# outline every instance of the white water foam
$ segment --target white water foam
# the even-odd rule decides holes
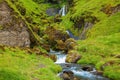
[[[65,5],[59,10],[59,14],[63,16],[67,15],[66,14],[66,9]]]
[[[55,63],[59,64],[60,63],[65,63],[66,55],[64,54],[58,54],[57,57],[57,61]]]

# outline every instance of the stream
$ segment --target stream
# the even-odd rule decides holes
[[[62,72],[59,73],[58,76],[62,75],[65,71],[71,71],[75,77],[77,77],[77,79],[74,80],[109,80],[111,80],[100,75],[98,75],[92,74],[96,72],[95,68],[91,65],[88,66],[92,66],[92,70],[91,71],[87,71],[83,70],[82,65],[71,63],[66,63],[65,61],[66,57],[66,53],[65,55],[62,51],[57,52],[57,51],[50,50],[50,53],[48,54],[52,54],[50,55],[55,54],[57,57],[57,59],[55,63],[56,64],[60,65],[62,68]],[[75,79],[62,79],[65,80],[73,80]]]

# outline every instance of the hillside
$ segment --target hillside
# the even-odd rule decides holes
[[[55,55],[51,55],[48,53],[52,50],[57,51],[61,51],[67,55],[66,62],[71,63],[87,65],[94,65],[98,73],[100,72],[102,76],[109,78],[111,80],[120,80],[120,75],[119,77],[120,71],[120,0],[64,0],[0,0],[0,80],[61,80],[57,75],[61,70],[61,66],[54,64],[57,58]],[[80,80],[75,78],[67,79],[71,76],[67,74],[67,76],[63,75],[64,80]],[[63,13],[64,10],[64,15]]]

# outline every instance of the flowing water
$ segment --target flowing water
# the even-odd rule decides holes
[[[95,75],[92,73],[97,71],[95,70],[94,66],[92,71],[85,71],[82,69],[82,65],[70,63],[66,63],[65,61],[66,57],[66,53],[65,55],[62,51],[57,52],[52,50],[50,50],[50,54],[55,54],[57,57],[57,61],[55,63],[60,65],[62,68],[64,70],[57,75],[59,75],[63,73],[63,71],[71,71],[74,73],[74,77],[75,75],[78,79],[83,80],[110,80],[107,78],[103,77],[99,75]]]
[[[79,40],[79,37],[74,35],[70,30],[65,31],[67,32],[67,33],[70,37],[71,38],[76,39],[74,40]]]
[[[63,16],[67,15],[66,14],[66,9],[65,5],[59,10],[59,14]]]

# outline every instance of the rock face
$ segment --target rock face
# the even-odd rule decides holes
[[[46,10],[46,13],[50,16],[55,16],[57,13],[58,15],[59,9],[54,8],[50,8]]]
[[[7,3],[3,1],[3,2],[0,3],[0,45],[14,46],[25,47],[29,47],[30,45],[30,40],[29,33],[27,27],[25,23],[22,19],[23,18],[19,17],[17,13],[12,10],[14,9],[11,9]]]

